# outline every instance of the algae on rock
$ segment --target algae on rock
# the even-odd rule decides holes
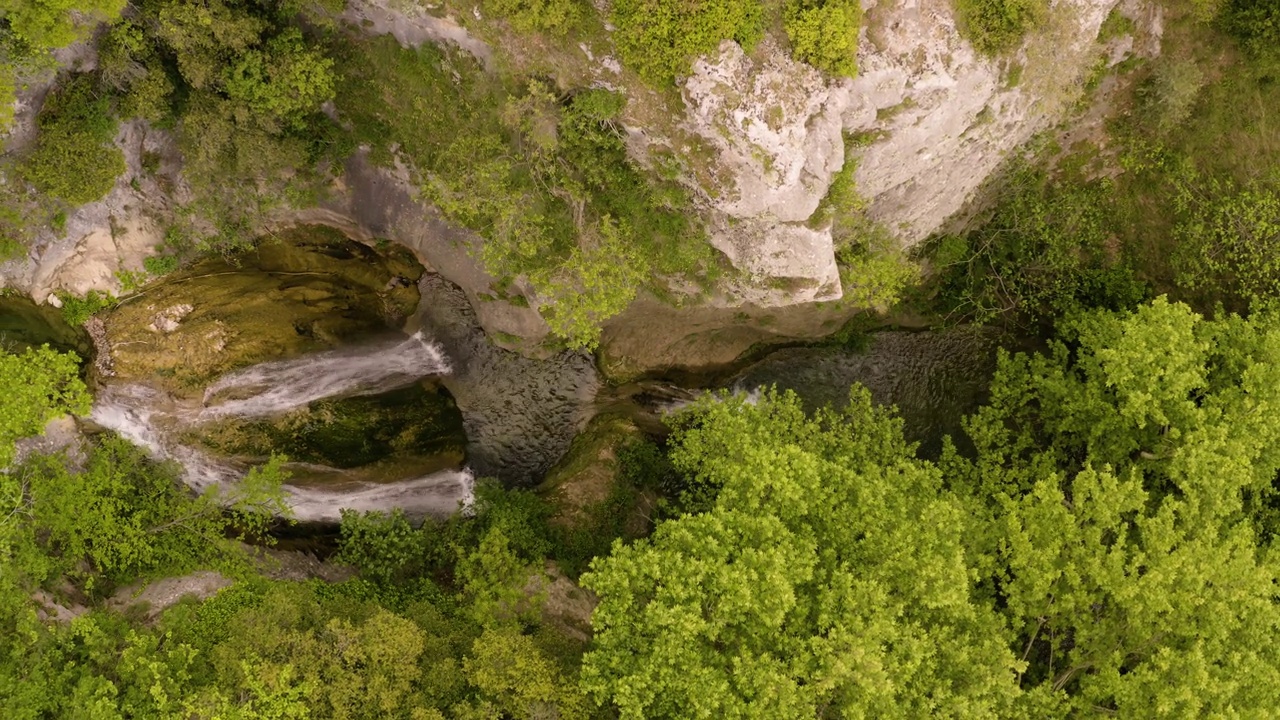
[[[279,417],[256,420],[230,419],[202,427],[189,438],[223,454],[260,457],[282,452],[293,461],[345,469],[375,465],[373,471],[396,479],[406,472],[419,475],[462,465],[466,442],[461,415],[449,394],[431,383],[424,382],[375,396],[321,400]]]
[[[229,261],[218,257],[200,261],[124,300],[105,320],[116,374],[128,378],[162,377],[172,390],[193,393],[213,378],[235,369],[268,360],[277,360],[326,349],[398,328],[416,307],[418,296],[416,281],[424,270],[405,249],[391,245],[375,249],[352,241],[333,229],[302,226],[260,239],[254,249]]]

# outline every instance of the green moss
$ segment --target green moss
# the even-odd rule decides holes
[[[285,454],[293,460],[342,468],[351,468],[406,458],[437,458],[441,466],[457,465],[461,460],[466,442],[461,415],[451,397],[441,390],[415,385],[376,396],[319,401],[304,409],[267,421],[230,421],[201,428],[195,439],[214,450],[230,455],[267,456],[273,452]]]
[[[115,347],[115,370],[122,377],[146,377],[168,369],[173,392],[194,392],[218,374],[266,360],[292,357],[379,335],[399,327],[418,304],[417,280],[423,271],[408,251],[396,245],[380,251],[350,240],[328,227],[296,227],[262,239],[252,250],[235,258],[235,264],[223,258],[208,258],[171,273],[116,309],[106,319],[107,333]],[[173,332],[158,334],[148,330],[157,315],[184,306],[191,307]]]

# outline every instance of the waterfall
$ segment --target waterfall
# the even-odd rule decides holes
[[[201,413],[201,420],[232,416],[241,417],[257,417],[283,413],[324,398],[359,395],[375,395],[407,385],[425,376],[447,374],[451,369],[440,348],[418,333],[405,340],[357,350],[343,349],[306,356],[291,360],[264,363],[227,375],[210,386],[204,394],[205,405],[221,393],[249,395],[208,407]]]
[[[471,502],[474,480],[470,469],[446,470],[424,476],[391,483],[360,483],[357,487],[337,493],[329,490],[306,487],[290,487],[290,505],[297,520],[335,522],[340,519],[340,509],[364,511],[387,511],[398,508],[411,517],[450,515]],[[335,497],[341,497],[340,502],[335,502]]]
[[[197,491],[213,486],[236,483],[249,468],[174,441],[172,436],[208,421],[230,417],[261,417],[286,412],[325,398],[374,395],[409,385],[424,377],[448,373],[451,369],[441,349],[418,333],[407,339],[359,348],[345,348],[283,361],[266,362],[226,375],[215,382],[204,392],[204,403],[175,400],[164,393],[142,385],[107,386],[97,395],[89,418],[148,451],[155,459],[175,461],[183,468],[183,481]],[[285,485],[289,504],[298,520],[336,521],[344,507],[363,511],[401,509],[411,516],[451,514],[472,501],[473,478],[469,470],[448,470],[391,483],[344,482],[332,487]]]

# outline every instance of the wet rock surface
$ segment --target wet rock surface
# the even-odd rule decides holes
[[[454,371],[440,380],[460,409],[468,441],[468,462],[478,477],[493,476],[507,484],[522,485],[534,484],[568,451],[571,441],[588,419],[600,382],[591,357],[582,352],[562,351],[538,361],[498,347],[485,336],[464,291],[436,274],[424,274],[418,285],[422,300],[414,325],[443,348]]]
[[[730,386],[748,391],[773,384],[780,390],[793,390],[810,410],[829,405],[838,409],[847,404],[851,384],[859,383],[867,387],[878,404],[895,405],[903,418],[908,439],[921,443],[921,452],[929,458],[938,455],[943,435],[958,435],[961,419],[984,401],[988,384],[994,370],[998,336],[991,332],[971,327],[929,332],[882,332],[872,335],[865,349],[854,350],[835,347],[790,348],[777,351],[738,375]]]
[[[453,399],[429,380],[375,396],[324,399],[280,416],[251,420],[233,418],[200,427],[186,439],[226,455],[265,457],[281,452],[296,462],[346,469],[375,465],[392,478],[461,466],[466,440],[462,430],[462,420]]]
[[[19,351],[25,348],[47,344],[61,351],[75,351],[83,360],[91,357],[93,347],[88,334],[83,329],[70,327],[59,309],[46,305],[38,305],[28,298],[17,296],[0,297],[0,347],[12,351]]]
[[[390,331],[415,309],[417,300],[415,281],[423,270],[406,250],[395,246],[376,249],[354,242],[329,227],[298,227],[265,239],[233,265],[219,258],[204,260],[145,289],[142,293],[121,303],[105,320],[116,374],[122,378],[163,378],[171,390],[195,391],[217,375],[258,362],[287,358],[334,347]]]

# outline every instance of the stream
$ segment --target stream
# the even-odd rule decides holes
[[[96,398],[86,427],[117,432],[157,458],[179,464],[183,481],[196,490],[232,484],[275,452],[289,456],[288,501],[298,521],[336,523],[343,507],[363,511],[400,509],[413,518],[448,516],[471,502],[475,477],[494,477],[507,486],[534,486],[565,455],[575,437],[598,412],[622,412],[652,431],[661,428],[661,417],[709,389],[753,392],[765,385],[796,392],[808,408],[843,404],[854,381],[868,386],[876,402],[898,406],[909,438],[920,443],[923,455],[936,455],[944,435],[955,433],[963,416],[980,402],[994,364],[996,337],[977,329],[872,332],[858,347],[811,346],[776,349],[749,364],[690,380],[657,376],[613,388],[602,382],[591,355],[567,350],[536,360],[499,348],[486,337],[463,290],[398,254],[376,252],[328,232],[304,233],[246,256],[236,267],[211,259],[151,285],[105,318],[115,376],[91,378]],[[0,297],[0,332],[25,343],[48,342],[86,355],[87,338],[32,303]]]

